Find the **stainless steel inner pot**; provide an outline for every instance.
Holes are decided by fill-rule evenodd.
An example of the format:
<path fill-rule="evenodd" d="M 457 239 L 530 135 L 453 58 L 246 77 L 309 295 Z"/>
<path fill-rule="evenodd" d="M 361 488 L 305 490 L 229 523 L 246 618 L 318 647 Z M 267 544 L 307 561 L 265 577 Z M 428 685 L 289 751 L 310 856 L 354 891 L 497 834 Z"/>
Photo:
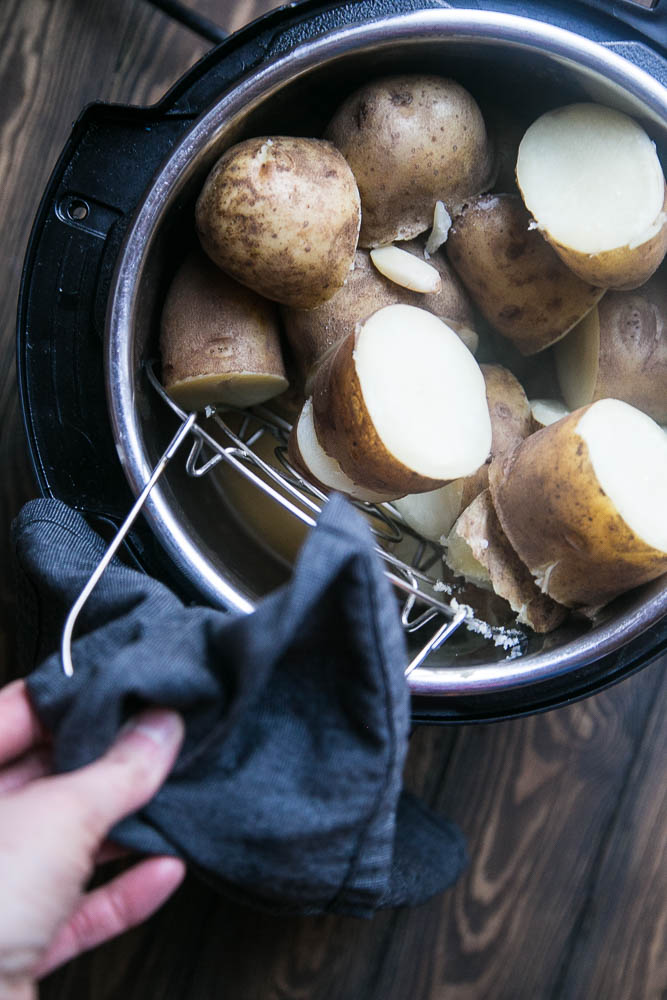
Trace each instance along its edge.
<path fill-rule="evenodd" d="M 625 111 L 642 121 L 667 163 L 667 91 L 656 80 L 610 50 L 577 35 L 531 19 L 496 13 L 442 9 L 401 15 L 336 31 L 264 64 L 229 90 L 203 115 L 167 159 L 138 210 L 118 260 L 107 316 L 106 371 L 109 407 L 118 453 L 132 490 L 138 495 L 175 424 L 142 372 L 142 361 L 156 355 L 159 314 L 165 289 L 192 230 L 194 200 L 212 164 L 227 147 L 243 138 L 264 134 L 318 135 L 342 97 L 362 82 L 386 73 L 427 71 L 453 77 L 471 90 L 482 104 L 486 98 L 534 113 L 575 100 L 596 100 Z M 264 595 L 287 579 L 289 571 L 240 521 L 226 503 L 217 478 L 193 480 L 185 476 L 184 456 L 174 461 L 146 505 L 145 516 L 170 557 L 209 602 L 248 613 Z M 409 678 L 413 693 L 429 697 L 466 696 L 508 690 L 558 677 L 617 650 L 658 621 L 667 611 L 667 583 L 656 581 L 614 602 L 598 626 L 569 625 L 547 636 L 531 638 L 527 654 L 513 661 L 486 640 L 454 637 Z"/>

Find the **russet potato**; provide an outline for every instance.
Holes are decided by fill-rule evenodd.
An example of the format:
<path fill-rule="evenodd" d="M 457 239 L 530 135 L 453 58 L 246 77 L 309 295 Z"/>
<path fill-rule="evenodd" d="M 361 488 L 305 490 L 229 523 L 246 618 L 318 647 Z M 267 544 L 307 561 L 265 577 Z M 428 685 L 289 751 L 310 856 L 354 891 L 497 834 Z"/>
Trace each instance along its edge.
<path fill-rule="evenodd" d="M 483 118 L 475 100 L 460 84 L 440 76 L 423 76 L 415 74 L 387 77 L 362 86 L 344 101 L 328 125 L 325 134 L 344 155 L 355 175 L 361 196 L 362 220 L 359 242 L 362 247 L 377 247 L 399 240 L 409 240 L 431 228 L 436 201 L 442 201 L 450 214 L 458 211 L 465 200 L 484 190 L 490 182 L 493 163 Z"/>
<path fill-rule="evenodd" d="M 352 172 L 341 154 L 329 143 L 322 140 L 279 136 L 249 139 L 228 149 L 210 172 L 196 205 L 196 226 L 203 249 L 219 267 L 240 282 L 272 300 L 301 308 L 311 308 L 327 300 L 343 285 L 353 262 L 360 222 L 359 194 Z"/>

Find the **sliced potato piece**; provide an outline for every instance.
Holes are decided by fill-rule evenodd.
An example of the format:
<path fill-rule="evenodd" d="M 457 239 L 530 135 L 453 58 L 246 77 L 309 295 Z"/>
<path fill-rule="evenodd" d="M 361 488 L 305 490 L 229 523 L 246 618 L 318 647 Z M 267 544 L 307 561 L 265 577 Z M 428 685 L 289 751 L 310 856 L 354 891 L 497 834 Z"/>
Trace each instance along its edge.
<path fill-rule="evenodd" d="M 525 439 L 518 447 L 490 463 L 489 480 L 494 504 L 503 528 L 518 555 L 529 568 L 542 591 L 567 607 L 601 606 L 620 593 L 667 572 L 667 438 L 660 426 L 640 411 L 619 400 L 605 399 L 584 407 Z"/>
<path fill-rule="evenodd" d="M 491 427 L 483 376 L 473 357 L 453 330 L 427 311 L 406 305 L 391 305 L 377 311 L 340 344 L 318 369 L 313 390 L 314 417 L 317 436 L 326 452 L 337 459 L 351 480 L 375 490 L 400 493 L 425 492 L 477 469 L 487 458 L 491 442 Z"/>
<path fill-rule="evenodd" d="M 534 399 L 530 403 L 533 431 L 538 431 L 561 419 L 570 413 L 570 409 L 562 402 L 556 399 Z"/>
<path fill-rule="evenodd" d="M 196 205 L 196 225 L 201 244 L 212 260 L 232 277 L 270 299 L 300 308 L 312 308 L 329 299 L 343 284 L 352 266 L 360 223 L 360 195 L 351 170 L 342 155 L 330 143 L 318 139 L 279 136 L 248 139 L 228 149 L 210 172 Z"/>
<path fill-rule="evenodd" d="M 327 127 L 325 134 L 343 154 L 352 168 L 361 194 L 362 220 L 359 243 L 363 247 L 377 247 L 399 240 L 410 240 L 431 227 L 436 200 L 442 200 L 450 213 L 458 212 L 464 200 L 486 189 L 492 169 L 492 157 L 481 112 L 473 97 L 456 82 L 441 77 L 414 74 L 387 77 L 362 86 L 344 101 Z"/>
<path fill-rule="evenodd" d="M 610 292 L 588 316 L 558 344 L 555 350 L 556 364 L 561 390 L 569 408 L 574 409 L 601 398 L 617 398 L 637 407 L 660 423 L 667 421 L 667 267 L 663 266 L 644 287 L 630 292 Z"/>
<path fill-rule="evenodd" d="M 317 486 L 325 491 L 335 490 L 357 500 L 373 503 L 379 503 L 396 499 L 395 494 L 380 493 L 376 491 L 367 490 L 353 482 L 343 471 L 336 460 L 327 455 L 317 439 L 313 419 L 312 399 L 310 397 L 304 404 L 299 417 L 292 429 L 288 444 L 288 453 L 291 461 L 298 468 Z"/>
<path fill-rule="evenodd" d="M 355 254 L 354 266 L 344 286 L 327 302 L 316 308 L 308 310 L 283 307 L 282 312 L 285 331 L 304 379 L 306 379 L 316 363 L 332 347 L 355 330 L 357 324 L 382 307 L 398 302 L 423 307 L 441 318 L 456 331 L 469 349 L 474 352 L 477 346 L 472 307 L 461 284 L 442 253 L 435 253 L 429 263 L 439 273 L 441 290 L 432 294 L 420 294 L 401 287 L 380 274 L 372 264 L 368 251 L 359 249 Z M 419 241 L 403 244 L 402 249 L 423 260 L 423 247 Z M 310 383 L 305 387 L 310 391 Z"/>
<path fill-rule="evenodd" d="M 160 347 L 162 362 L 162 377 L 165 388 L 177 404 L 185 409 L 203 409 L 206 405 L 218 403 L 246 406 L 262 402 L 285 391 L 288 385 L 281 353 L 277 312 L 274 305 L 221 272 L 201 251 L 196 250 L 186 258 L 176 273 L 166 297 L 161 319 Z"/>
<path fill-rule="evenodd" d="M 370 251 L 371 260 L 379 272 L 391 281 L 414 292 L 435 294 L 440 291 L 442 283 L 438 271 L 425 261 L 410 253 L 395 246 L 383 246 Z"/>
<path fill-rule="evenodd" d="M 397 509 L 408 526 L 425 538 L 438 543 L 449 533 L 462 508 L 463 481 L 459 479 L 435 490 L 419 494 L 412 494 L 393 501 L 393 506 Z"/>
<path fill-rule="evenodd" d="M 548 112 L 530 126 L 520 144 L 517 162 L 517 180 L 525 203 L 543 233 L 570 269 L 586 281 L 603 288 L 632 289 L 642 285 L 659 266 L 667 250 L 667 187 L 655 145 L 641 126 L 630 117 L 614 109 L 591 103 L 579 103 Z"/>
<path fill-rule="evenodd" d="M 562 262 L 554 250 L 537 231 L 530 229 L 530 217 L 518 195 L 483 195 L 472 200 L 455 220 L 447 242 L 448 257 L 475 303 L 489 323 L 524 355 L 535 354 L 559 340 L 589 312 L 604 292 L 574 275 Z"/>
<path fill-rule="evenodd" d="M 483 491 L 459 517 L 448 539 L 446 560 L 451 569 L 471 582 L 488 587 L 509 603 L 519 622 L 527 625 L 539 633 L 550 632 L 564 621 L 567 613 L 565 608 L 541 593 L 529 571 L 514 551 L 503 531 L 493 506 L 489 489 Z"/>

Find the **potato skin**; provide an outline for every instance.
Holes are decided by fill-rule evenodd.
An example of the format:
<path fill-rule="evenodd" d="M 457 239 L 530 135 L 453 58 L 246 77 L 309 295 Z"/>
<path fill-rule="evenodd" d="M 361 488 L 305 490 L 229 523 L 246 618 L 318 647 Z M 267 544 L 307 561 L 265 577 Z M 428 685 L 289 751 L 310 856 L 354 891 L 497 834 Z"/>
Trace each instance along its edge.
<path fill-rule="evenodd" d="M 512 373 L 502 366 L 482 364 L 480 368 L 484 377 L 492 431 L 492 440 L 489 460 L 474 473 L 459 480 L 462 485 L 461 510 L 465 509 L 488 485 L 489 462 L 496 456 L 500 455 L 514 447 L 532 432 L 533 425 L 529 402 L 521 385 Z"/>
<path fill-rule="evenodd" d="M 355 330 L 356 325 L 384 306 L 399 302 L 424 308 L 446 321 L 454 328 L 465 327 L 472 331 L 474 324 L 473 312 L 466 293 L 442 252 L 432 255 L 429 261 L 438 271 L 443 282 L 439 293 L 422 294 L 408 290 L 385 278 L 373 265 L 367 250 L 356 250 L 353 267 L 344 286 L 328 301 L 310 311 L 283 306 L 281 310 L 284 328 L 302 374 L 306 377 L 314 364 L 328 349 Z M 404 249 L 423 259 L 422 244 L 416 240 L 401 245 Z"/>
<path fill-rule="evenodd" d="M 566 608 L 540 592 L 530 572 L 517 555 L 503 531 L 492 502 L 490 492 L 486 488 L 461 514 L 452 530 L 466 540 L 475 558 L 487 569 L 494 592 L 508 602 L 517 616 L 518 622 L 529 625 L 537 634 L 550 632 L 563 622 L 567 614 Z"/>
<path fill-rule="evenodd" d="M 232 277 L 270 299 L 302 308 L 311 308 L 330 298 L 343 284 L 352 264 L 360 225 L 360 198 L 352 172 L 340 153 L 330 143 L 316 139 L 284 137 L 259 137 L 242 142 L 227 150 L 209 174 L 196 205 L 196 224 L 201 245 L 212 260 Z"/>
<path fill-rule="evenodd" d="M 344 472 L 357 484 L 384 494 L 394 492 L 396 496 L 429 491 L 443 485 L 445 481 L 428 478 L 410 469 L 394 457 L 386 448 L 376 431 L 365 404 L 354 361 L 355 334 L 351 333 L 339 343 L 323 361 L 319 367 L 313 383 L 313 416 L 317 438 L 327 454 L 336 458 Z"/>
<path fill-rule="evenodd" d="M 541 590 L 566 607 L 600 607 L 620 593 L 660 576 L 667 570 L 667 556 L 639 539 L 626 524 L 607 495 L 600 488 L 589 457 L 586 443 L 576 431 L 577 424 L 589 407 L 583 407 L 529 437 L 509 452 L 493 460 L 489 470 L 489 484 L 494 505 L 504 532 L 518 555 L 534 575 Z"/>
<path fill-rule="evenodd" d="M 608 292 L 597 307 L 597 327 L 599 331 L 599 346 L 597 375 L 590 400 L 580 400 L 585 403 L 605 398 L 615 398 L 625 401 L 646 413 L 659 423 L 667 423 L 667 263 L 640 289 L 629 292 Z M 578 336 L 576 328 L 569 336 Z"/>
<path fill-rule="evenodd" d="M 162 361 L 162 378 L 166 389 L 179 405 L 196 408 L 208 403 L 231 401 L 230 395 L 237 397 L 253 379 L 259 384 L 265 380 L 265 394 L 255 386 L 255 403 L 286 390 L 288 384 L 280 347 L 278 317 L 275 305 L 232 279 L 215 266 L 201 250 L 196 249 L 187 256 L 175 274 L 166 297 L 161 318 L 160 348 Z"/>
<path fill-rule="evenodd" d="M 531 355 L 543 350 L 561 338 L 587 314 L 604 294 L 603 290 L 586 283 L 569 271 L 552 248 L 535 229 L 529 229 L 531 218 L 518 196 L 509 194 L 482 196 L 472 200 L 455 220 L 447 242 L 447 255 L 473 300 L 489 323 L 504 336 L 524 355 Z"/>
<path fill-rule="evenodd" d="M 400 240 L 409 240 L 431 227 L 435 202 L 442 199 L 451 215 L 459 209 L 464 200 L 485 189 L 489 182 L 493 163 L 482 114 L 472 96 L 456 82 L 438 76 L 398 75 L 374 81 L 358 89 L 343 102 L 324 133 L 341 151 L 352 168 L 361 194 L 362 222 L 359 243 L 361 247 L 374 247 Z"/>
<path fill-rule="evenodd" d="M 626 290 L 633 290 L 643 285 L 656 271 L 664 259 L 667 252 L 667 182 L 665 188 L 665 197 L 662 210 L 665 218 L 659 231 L 650 239 L 636 247 L 625 246 L 594 254 L 586 254 L 572 249 L 560 243 L 551 237 L 547 231 L 544 234 L 567 267 L 584 281 L 603 289 Z"/>

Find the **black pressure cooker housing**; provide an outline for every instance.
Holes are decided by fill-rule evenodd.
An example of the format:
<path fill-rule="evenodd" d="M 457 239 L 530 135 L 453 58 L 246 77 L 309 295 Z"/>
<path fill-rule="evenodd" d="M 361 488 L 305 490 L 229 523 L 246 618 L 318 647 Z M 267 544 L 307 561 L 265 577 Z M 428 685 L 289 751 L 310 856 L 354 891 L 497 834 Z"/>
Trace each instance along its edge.
<path fill-rule="evenodd" d="M 667 0 L 648 10 L 629 0 L 562 3 L 519 3 L 503 0 L 487 3 L 439 3 L 428 0 L 364 0 L 337 5 L 307 0 L 268 13 L 209 52 L 152 108 L 136 108 L 98 103 L 84 109 L 54 170 L 34 224 L 25 261 L 18 316 L 18 372 L 22 407 L 34 470 L 43 495 L 59 498 L 82 512 L 98 530 L 111 531 L 121 523 L 134 500 L 120 464 L 110 426 L 105 385 L 103 341 L 109 291 L 118 255 L 136 208 L 162 162 L 193 123 L 228 87 L 269 59 L 346 25 L 372 22 L 397 13 L 445 7 L 488 10 L 524 15 L 573 31 L 611 47 L 667 86 Z M 488 721 L 548 709 L 595 692 L 636 671 L 667 649 L 667 623 L 664 619 L 611 655 L 582 663 L 568 673 L 537 685 L 452 699 L 414 698 L 414 718 L 427 721 Z M 148 527 L 140 522 L 131 534 L 127 552 L 137 565 L 164 580 L 187 601 L 202 598 L 174 565 Z"/>

